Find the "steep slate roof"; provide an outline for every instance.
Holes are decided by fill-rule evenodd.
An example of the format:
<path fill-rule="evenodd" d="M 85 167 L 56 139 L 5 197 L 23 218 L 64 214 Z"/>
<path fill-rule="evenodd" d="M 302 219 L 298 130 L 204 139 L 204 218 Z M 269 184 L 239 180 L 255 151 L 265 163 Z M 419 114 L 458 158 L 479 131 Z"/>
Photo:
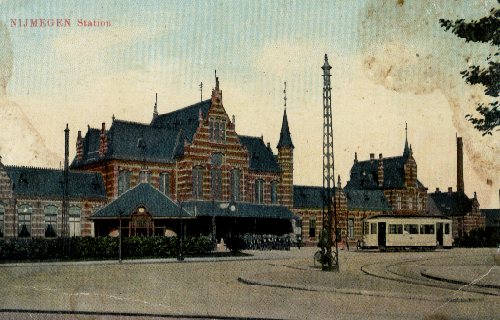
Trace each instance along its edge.
<path fill-rule="evenodd" d="M 172 112 L 160 115 L 154 118 L 151 122 L 151 126 L 155 127 L 159 127 L 179 130 L 183 129 L 187 139 L 191 142 L 194 135 L 199 124 L 199 112 L 201 111 L 203 118 L 206 118 L 211 105 L 211 100 L 206 100 L 201 102 L 200 102 Z"/>
<path fill-rule="evenodd" d="M 462 216 L 472 211 L 473 200 L 469 198 L 462 192 L 437 192 L 428 194 L 428 209 L 431 214 L 439 214 L 449 216 Z"/>
<path fill-rule="evenodd" d="M 500 227 L 500 208 L 498 209 L 480 209 L 480 213 L 485 217 L 486 225 L 486 227 Z"/>
<path fill-rule="evenodd" d="M 250 170 L 261 171 L 276 172 L 280 172 L 280 168 L 271 150 L 267 148 L 262 139 L 258 137 L 245 136 L 239 135 L 239 139 L 243 146 L 249 151 L 250 161 Z"/>
<path fill-rule="evenodd" d="M 404 179 L 405 175 L 404 170 L 404 165 L 407 160 L 407 156 L 398 156 L 396 157 L 383 158 L 384 178 L 382 187 L 378 187 L 378 169 L 379 159 L 376 159 L 364 161 L 358 161 L 354 163 L 351 169 L 350 180 L 345 187 L 352 189 L 390 189 L 405 188 Z M 415 183 L 415 187 L 420 188 L 424 188 L 421 182 L 417 180 Z"/>
<path fill-rule="evenodd" d="M 348 210 L 360 210 L 383 211 L 388 211 L 392 210 L 385 197 L 382 190 L 357 190 L 345 188 L 344 191 L 346 197 Z M 312 186 L 293 186 L 293 192 L 294 208 L 315 209 L 323 208 L 323 194 L 322 187 Z M 334 188 L 331 192 L 335 192 Z"/>
<path fill-rule="evenodd" d="M 14 195 L 23 196 L 48 197 L 59 198 L 63 198 L 63 170 L 44 168 L 23 167 L 13 166 L 5 166 L 5 169 L 12 182 L 12 186 Z M 105 199 L 105 188 L 102 177 L 99 173 L 70 171 L 68 178 L 68 194 L 70 198 L 100 198 Z"/>
<path fill-rule="evenodd" d="M 280 138 L 278 143 L 277 148 L 287 147 L 290 148 L 294 148 L 292 141 L 287 118 L 286 109 L 284 111 L 283 117 L 282 126 L 280 134 Z"/>
<path fill-rule="evenodd" d="M 95 212 L 90 219 L 109 218 L 118 218 L 122 211 L 122 217 L 128 217 L 140 206 L 144 206 L 153 218 L 179 218 L 181 214 L 185 219 L 192 216 L 185 210 L 180 208 L 178 204 L 171 200 L 171 199 L 148 183 L 140 183 L 135 187 L 128 190 L 104 207 Z"/>
<path fill-rule="evenodd" d="M 155 162 L 166 163 L 173 162 L 184 153 L 184 140 L 191 142 L 199 124 L 199 111 L 205 119 L 211 106 L 211 100 L 206 100 L 190 106 L 168 113 L 155 116 L 150 124 L 118 120 L 114 120 L 110 128 L 107 132 L 108 146 L 107 152 L 103 157 L 99 157 L 100 129 L 89 128 L 83 140 L 83 159 L 79 160 L 75 157 L 71 165 L 73 169 L 81 166 L 98 162 L 104 160 L 117 159 L 142 161 L 144 159 Z M 250 169 L 257 171 L 279 172 L 280 168 L 271 150 L 267 148 L 260 137 L 239 136 L 240 141 L 250 154 Z M 139 148 L 140 140 L 144 148 Z M 286 131 L 289 126 L 286 122 Z"/>
<path fill-rule="evenodd" d="M 268 205 L 243 202 L 231 202 L 233 203 L 214 201 L 189 201 L 182 204 L 183 209 L 187 210 L 192 216 L 203 216 L 232 217 L 255 218 L 264 218 L 285 219 L 287 220 L 299 218 L 291 212 L 287 207 L 279 205 Z"/>
<path fill-rule="evenodd" d="M 387 201 L 382 190 L 365 190 L 349 189 L 344 189 L 346 195 L 347 201 L 347 206 L 349 210 L 359 210 L 382 211 L 391 211 L 392 208 Z"/>

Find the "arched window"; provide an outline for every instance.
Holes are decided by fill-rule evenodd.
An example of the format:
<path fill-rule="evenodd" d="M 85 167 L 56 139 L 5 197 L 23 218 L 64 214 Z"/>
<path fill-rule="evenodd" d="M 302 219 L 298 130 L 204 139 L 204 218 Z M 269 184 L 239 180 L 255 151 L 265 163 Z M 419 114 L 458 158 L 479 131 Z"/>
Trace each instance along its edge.
<path fill-rule="evenodd" d="M 193 198 L 196 199 L 201 199 L 203 196 L 203 174 L 204 168 L 200 166 L 197 166 L 193 168 L 192 175 L 192 182 Z"/>
<path fill-rule="evenodd" d="M 163 193 L 168 196 L 170 193 L 170 174 L 166 172 L 162 172 L 164 173 L 160 173 L 159 180 L 159 190 Z"/>
<path fill-rule="evenodd" d="M 69 210 L 69 226 L 70 236 L 72 237 L 81 235 L 81 208 L 77 206 L 71 206 Z"/>
<path fill-rule="evenodd" d="M 1 239 L 4 235 L 4 228 L 5 210 L 5 206 L 4 204 L 0 202 L 0 237 Z"/>
<path fill-rule="evenodd" d="M 57 220 L 58 208 L 54 205 L 48 205 L 44 207 L 45 228 L 45 237 L 56 237 L 57 235 Z"/>
<path fill-rule="evenodd" d="M 223 155 L 220 153 L 213 153 L 211 160 L 211 187 L 212 195 L 213 199 L 217 200 L 221 200 L 222 196 L 222 172 L 221 168 L 223 161 Z"/>
<path fill-rule="evenodd" d="M 272 183 L 271 181 L 271 203 L 273 204 L 277 204 L 278 202 L 278 183 L 277 181 L 273 181 Z"/>
<path fill-rule="evenodd" d="M 237 169 L 235 169 L 231 171 L 230 181 L 231 185 L 231 200 L 236 201 L 240 201 L 240 185 L 241 171 Z"/>
<path fill-rule="evenodd" d="M 417 210 L 422 210 L 422 201 L 420 200 L 422 200 L 417 194 L 416 196 Z"/>
<path fill-rule="evenodd" d="M 408 195 L 408 209 L 412 210 L 413 209 L 413 205 L 414 197 L 413 197 L 410 195 L 412 194 Z"/>
<path fill-rule="evenodd" d="M 30 237 L 31 235 L 31 218 L 33 209 L 32 209 L 31 205 L 25 204 L 18 206 L 18 236 L 21 237 Z"/>
<path fill-rule="evenodd" d="M 126 170 L 123 170 L 119 172 L 118 183 L 118 195 L 120 195 L 126 191 L 130 188 L 130 172 Z"/>
<path fill-rule="evenodd" d="M 259 179 L 260 180 L 256 180 L 255 185 L 255 202 L 258 203 L 263 203 L 264 201 L 264 181 Z"/>

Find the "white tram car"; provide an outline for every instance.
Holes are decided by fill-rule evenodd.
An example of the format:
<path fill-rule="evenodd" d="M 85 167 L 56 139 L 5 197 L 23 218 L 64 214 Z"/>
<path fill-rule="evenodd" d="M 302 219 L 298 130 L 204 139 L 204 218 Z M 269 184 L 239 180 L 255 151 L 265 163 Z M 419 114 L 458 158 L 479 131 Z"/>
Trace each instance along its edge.
<path fill-rule="evenodd" d="M 379 249 L 380 251 L 393 250 L 433 250 L 437 248 L 451 248 L 453 243 L 452 230 L 452 222 L 450 218 L 443 216 L 401 215 L 379 215 L 367 218 L 363 220 L 363 239 L 361 245 L 362 249 Z"/>

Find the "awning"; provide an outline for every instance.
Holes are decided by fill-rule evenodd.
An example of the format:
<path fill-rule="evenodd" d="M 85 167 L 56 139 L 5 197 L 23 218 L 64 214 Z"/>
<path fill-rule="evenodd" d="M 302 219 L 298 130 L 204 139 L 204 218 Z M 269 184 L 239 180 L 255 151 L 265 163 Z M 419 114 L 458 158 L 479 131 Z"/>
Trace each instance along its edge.
<path fill-rule="evenodd" d="M 142 183 L 125 192 L 117 198 L 105 206 L 94 213 L 91 217 L 91 219 L 102 219 L 117 218 L 121 215 L 123 217 L 129 217 L 140 207 L 144 207 L 149 214 L 154 218 L 194 218 L 191 214 L 163 193 L 149 184 L 150 183 Z"/>
<path fill-rule="evenodd" d="M 244 202 L 232 202 L 210 201 L 188 201 L 181 204 L 182 208 L 186 210 L 191 216 L 200 217 L 224 217 L 247 218 L 257 218 L 280 219 L 284 219 L 288 220 L 300 218 L 286 207 L 281 205 L 269 205 Z"/>

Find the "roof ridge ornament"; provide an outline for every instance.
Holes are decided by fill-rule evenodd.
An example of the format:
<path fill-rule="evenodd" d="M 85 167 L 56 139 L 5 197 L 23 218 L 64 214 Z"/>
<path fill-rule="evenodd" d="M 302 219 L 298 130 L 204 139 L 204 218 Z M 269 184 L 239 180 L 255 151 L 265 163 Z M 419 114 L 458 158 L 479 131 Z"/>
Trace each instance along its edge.
<path fill-rule="evenodd" d="M 157 116 L 158 118 L 158 114 L 157 103 L 158 99 L 156 98 L 158 98 L 158 94 L 156 92 L 155 97 L 155 102 L 154 107 L 153 118 L 154 120 Z M 114 119 L 114 116 L 113 117 Z"/>
<path fill-rule="evenodd" d="M 286 80 L 284 83 L 284 92 L 283 90 L 284 96 L 284 108 L 286 111 L 286 105 L 287 107 L 286 102 L 287 102 L 286 89 Z"/>

